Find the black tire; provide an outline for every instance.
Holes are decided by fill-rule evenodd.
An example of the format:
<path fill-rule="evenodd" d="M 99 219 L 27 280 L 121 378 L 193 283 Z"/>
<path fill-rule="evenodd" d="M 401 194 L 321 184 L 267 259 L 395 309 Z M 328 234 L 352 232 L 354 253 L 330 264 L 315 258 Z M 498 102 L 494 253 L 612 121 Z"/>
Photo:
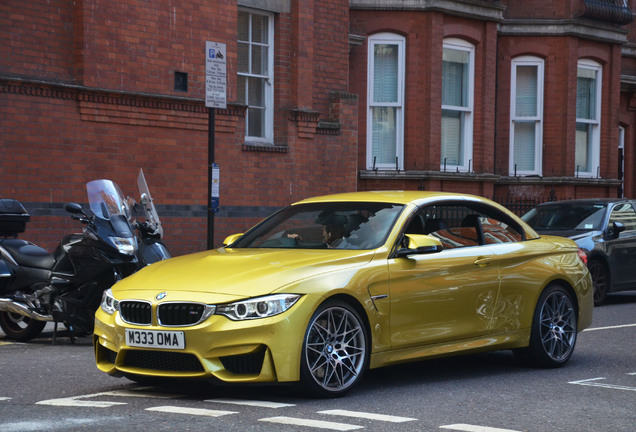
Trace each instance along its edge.
<path fill-rule="evenodd" d="M 597 306 L 603 305 L 606 301 L 610 283 L 610 275 L 606 265 L 602 262 L 598 260 L 593 260 L 587 265 L 592 278 L 594 289 L 594 305 Z"/>
<path fill-rule="evenodd" d="M 515 350 L 516 356 L 529 365 L 548 368 L 555 368 L 565 365 L 573 353 L 577 337 L 578 313 L 573 298 L 569 291 L 558 285 L 552 285 L 544 290 L 538 300 L 534 314 L 529 345 L 527 348 Z"/>
<path fill-rule="evenodd" d="M 37 337 L 42 331 L 46 325 L 46 321 L 39 321 L 19 314 L 7 312 L 0 312 L 0 326 L 9 339 L 20 341 L 26 341 Z"/>
<path fill-rule="evenodd" d="M 311 317 L 303 340 L 300 370 L 300 383 L 303 393 L 313 396 L 324 397 L 335 397 L 343 395 L 349 391 L 358 383 L 367 367 L 370 350 L 369 336 L 365 322 L 354 308 L 342 301 L 327 301 L 320 306 Z"/>

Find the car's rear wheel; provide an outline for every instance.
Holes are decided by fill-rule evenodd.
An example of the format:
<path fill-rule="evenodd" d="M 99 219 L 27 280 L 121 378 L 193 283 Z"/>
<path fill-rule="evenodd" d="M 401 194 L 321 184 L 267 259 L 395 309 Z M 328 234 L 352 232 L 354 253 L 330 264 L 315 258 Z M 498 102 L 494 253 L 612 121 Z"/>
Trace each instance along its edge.
<path fill-rule="evenodd" d="M 328 301 L 320 306 L 310 319 L 303 342 L 301 364 L 301 383 L 304 392 L 317 396 L 326 397 L 340 396 L 350 390 L 360 379 L 367 366 L 369 354 L 369 346 L 367 330 L 364 322 L 356 310 L 345 302 L 337 301 Z"/>
<path fill-rule="evenodd" d="M 597 260 L 591 260 L 588 266 L 592 279 L 594 288 L 594 304 L 597 306 L 604 304 L 607 298 L 610 282 L 610 277 L 609 272 L 605 264 Z"/>
<path fill-rule="evenodd" d="M 39 321 L 19 314 L 8 312 L 0 312 L 0 326 L 8 338 L 19 341 L 27 341 L 39 335 L 46 325 L 46 321 Z"/>
<path fill-rule="evenodd" d="M 567 363 L 573 352 L 576 343 L 578 315 L 573 298 L 569 291 L 558 285 L 553 285 L 545 289 L 537 303 L 534 315 L 529 346 L 524 349 L 516 350 L 515 354 L 523 360 L 535 366 L 544 367 L 559 367 Z"/>

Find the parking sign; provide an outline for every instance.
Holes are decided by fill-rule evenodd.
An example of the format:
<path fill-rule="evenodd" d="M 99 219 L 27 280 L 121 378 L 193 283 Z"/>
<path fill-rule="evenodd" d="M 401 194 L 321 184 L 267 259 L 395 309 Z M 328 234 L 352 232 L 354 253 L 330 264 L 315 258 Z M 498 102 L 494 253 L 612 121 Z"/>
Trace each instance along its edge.
<path fill-rule="evenodd" d="M 226 44 L 217 42 L 206 41 L 206 82 L 205 103 L 206 107 L 226 109 L 226 83 L 227 79 L 226 64 Z"/>

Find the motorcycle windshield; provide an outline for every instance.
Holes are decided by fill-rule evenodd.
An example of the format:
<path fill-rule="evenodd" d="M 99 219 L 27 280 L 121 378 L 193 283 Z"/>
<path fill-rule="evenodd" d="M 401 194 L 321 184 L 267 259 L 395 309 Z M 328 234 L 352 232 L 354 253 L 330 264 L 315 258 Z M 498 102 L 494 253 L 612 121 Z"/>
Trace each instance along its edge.
<path fill-rule="evenodd" d="M 160 238 L 163 237 L 163 229 L 156 209 L 154 205 L 153 200 L 149 191 L 147 183 L 144 175 L 142 170 L 140 169 L 137 182 L 140 195 L 141 204 L 144 210 L 146 219 L 151 223 L 154 224 L 158 231 Z"/>
<path fill-rule="evenodd" d="M 90 208 L 96 217 L 106 220 L 110 220 L 112 216 L 119 215 L 123 216 L 128 220 L 131 213 L 124 196 L 120 189 L 115 183 L 110 180 L 101 179 L 103 180 L 96 180 L 86 183 L 87 191 Z"/>

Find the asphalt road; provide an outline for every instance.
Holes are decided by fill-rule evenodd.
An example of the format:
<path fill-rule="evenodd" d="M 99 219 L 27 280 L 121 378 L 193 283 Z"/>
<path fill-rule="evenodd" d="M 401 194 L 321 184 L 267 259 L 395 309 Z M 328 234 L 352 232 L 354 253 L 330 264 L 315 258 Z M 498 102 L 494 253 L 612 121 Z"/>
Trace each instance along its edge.
<path fill-rule="evenodd" d="M 518 366 L 509 351 L 425 361 L 371 371 L 366 374 L 361 384 L 345 397 L 337 399 L 305 399 L 288 386 L 222 387 L 201 383 L 173 384 L 162 387 L 144 387 L 128 380 L 109 377 L 95 369 L 90 338 L 81 338 L 74 344 L 62 336 L 52 345 L 50 325 L 40 338 L 26 344 L 10 343 L 0 331 L 0 432 L 89 430 L 94 431 L 293 431 L 367 430 L 372 431 L 453 431 L 484 432 L 524 431 L 540 432 L 636 431 L 636 292 L 613 296 L 609 304 L 595 309 L 593 328 L 580 334 L 574 356 L 565 368 L 548 370 Z"/>

